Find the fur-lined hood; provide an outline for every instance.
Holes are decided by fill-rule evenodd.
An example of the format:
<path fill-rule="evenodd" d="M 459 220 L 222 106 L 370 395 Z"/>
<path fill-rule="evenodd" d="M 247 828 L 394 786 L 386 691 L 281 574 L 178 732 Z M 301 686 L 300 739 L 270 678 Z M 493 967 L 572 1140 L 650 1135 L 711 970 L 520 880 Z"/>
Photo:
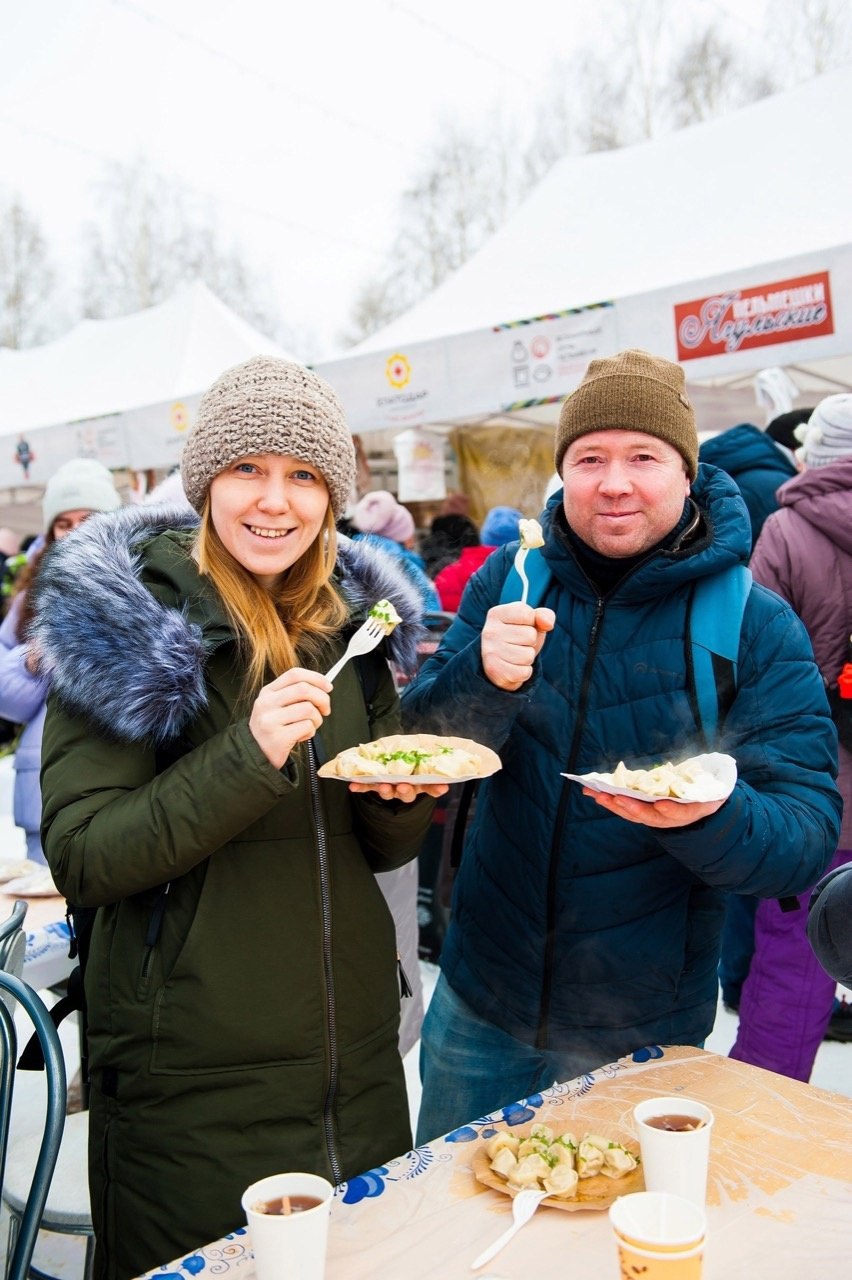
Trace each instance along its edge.
<path fill-rule="evenodd" d="M 69 713 L 87 718 L 98 732 L 121 741 L 164 742 L 174 737 L 207 703 L 204 672 L 207 650 L 231 634 L 218 601 L 203 579 L 179 608 L 158 598 L 157 584 L 142 582 L 148 543 L 167 532 L 190 533 L 198 524 L 196 513 L 177 508 L 134 506 L 103 516 L 95 516 L 52 548 L 44 560 L 38 578 L 32 636 L 40 652 L 42 673 L 50 677 L 53 690 Z M 376 600 L 390 598 L 403 620 L 386 641 L 390 657 L 407 672 L 415 669 L 422 608 L 420 594 L 393 558 L 368 544 L 339 537 L 337 583 L 350 606 L 352 621 L 359 624 Z M 175 563 L 188 570 L 178 542 L 174 541 Z M 174 586 L 166 581 L 163 594 L 174 599 Z"/>

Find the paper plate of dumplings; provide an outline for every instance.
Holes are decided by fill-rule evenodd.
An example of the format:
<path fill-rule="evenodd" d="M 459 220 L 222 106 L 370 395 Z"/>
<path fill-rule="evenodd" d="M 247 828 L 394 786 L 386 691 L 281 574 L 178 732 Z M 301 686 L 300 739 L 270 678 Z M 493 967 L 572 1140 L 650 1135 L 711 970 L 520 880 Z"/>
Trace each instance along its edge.
<path fill-rule="evenodd" d="M 592 790 L 652 802 L 665 798 L 680 803 L 707 802 L 727 799 L 733 790 L 737 777 L 736 761 L 731 756 L 721 753 L 708 753 L 689 758 L 677 764 L 667 761 L 646 768 L 630 769 L 621 760 L 612 772 L 592 772 L 580 775 L 568 773 L 562 775 Z"/>
<path fill-rule="evenodd" d="M 501 768 L 500 757 L 487 747 L 465 738 L 420 733 L 391 735 L 346 749 L 318 769 L 319 777 L 335 778 L 367 784 L 412 782 L 424 784 L 451 783 L 489 776 Z"/>
<path fill-rule="evenodd" d="M 550 1192 L 541 1204 L 569 1211 L 606 1209 L 620 1196 L 645 1189 L 638 1144 L 635 1139 L 585 1131 L 578 1127 L 571 1131 L 561 1131 L 544 1123 L 512 1129 L 501 1129 L 482 1143 L 473 1156 L 472 1165 L 474 1175 L 480 1183 L 511 1196 L 527 1188 Z"/>

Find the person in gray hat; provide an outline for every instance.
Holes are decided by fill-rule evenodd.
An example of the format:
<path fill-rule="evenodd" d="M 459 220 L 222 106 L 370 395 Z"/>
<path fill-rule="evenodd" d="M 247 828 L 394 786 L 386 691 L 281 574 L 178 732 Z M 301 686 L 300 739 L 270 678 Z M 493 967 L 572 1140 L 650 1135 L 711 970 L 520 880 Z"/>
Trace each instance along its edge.
<path fill-rule="evenodd" d="M 623 1056 L 660 1057 L 660 1045 L 701 1045 L 714 1025 L 718 998 L 717 965 L 725 894 L 733 890 L 770 898 L 799 893 L 827 866 L 840 828 L 840 798 L 835 786 L 836 742 L 823 686 L 804 628 L 788 605 L 760 586 L 750 587 L 732 652 L 709 687 L 698 676 L 696 639 L 693 612 L 714 579 L 743 581 L 751 542 L 748 512 L 732 480 L 721 469 L 698 464 L 698 437 L 681 367 L 645 351 L 627 351 L 592 361 L 576 391 L 563 402 L 555 439 L 555 463 L 563 483 L 542 514 L 543 547 L 525 559 L 537 595 L 522 603 L 518 576 L 509 577 L 520 544 L 516 541 L 495 552 L 467 585 L 454 622 L 402 698 L 408 726 L 448 732 L 462 714 L 465 733 L 498 751 L 503 767 L 482 783 L 457 874 L 439 979 L 423 1024 L 421 1056 L 423 1088 L 417 1141 L 424 1141 Z M 593 790 L 565 777 L 685 760 L 715 748 L 736 759 L 736 782 L 724 798 L 642 799 Z M 705 693 L 712 693 L 718 725 L 702 714 Z M 530 572 L 537 554 L 547 575 Z"/>
<path fill-rule="evenodd" d="M 318 765 L 350 746 L 399 729 L 399 706 L 386 655 L 407 667 L 415 660 L 420 605 L 416 593 L 386 556 L 337 538 L 335 523 L 351 492 L 356 458 L 341 406 L 329 385 L 301 365 L 261 356 L 225 372 L 203 396 L 181 460 L 186 505 L 126 507 L 107 529 L 86 526 L 49 558 L 39 590 L 34 634 L 53 684 L 43 748 L 44 848 L 57 885 L 71 901 L 97 909 L 85 974 L 90 1054 L 90 1181 L 98 1276 L 124 1280 L 233 1230 L 245 1186 L 283 1168 L 311 1170 L 338 1184 L 410 1148 L 408 1106 L 398 1043 L 400 984 L 393 922 L 374 874 L 415 859 L 442 787 L 390 784 L 353 794 L 342 781 L 318 777 Z M 374 604 L 386 597 L 403 619 L 379 650 L 326 678 Z"/>

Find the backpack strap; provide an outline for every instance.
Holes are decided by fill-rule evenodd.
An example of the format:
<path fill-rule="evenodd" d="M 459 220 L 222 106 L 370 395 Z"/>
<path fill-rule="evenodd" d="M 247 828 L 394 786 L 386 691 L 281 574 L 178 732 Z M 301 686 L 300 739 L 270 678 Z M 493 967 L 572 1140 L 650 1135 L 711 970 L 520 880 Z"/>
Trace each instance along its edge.
<path fill-rule="evenodd" d="M 736 693 L 740 635 L 746 602 L 752 585 L 752 572 L 744 565 L 739 564 L 697 582 L 693 592 L 688 625 L 692 676 L 699 722 L 708 743 L 712 743 Z M 529 581 L 528 603 L 536 608 L 545 596 L 552 575 L 540 548 L 532 548 L 526 555 L 525 568 Z M 510 567 L 501 589 L 500 604 L 521 598 L 522 583 L 513 563 Z"/>
<path fill-rule="evenodd" d="M 736 693 L 740 637 L 745 607 L 752 584 L 752 573 L 745 565 L 735 565 L 715 575 L 699 580 L 694 589 L 690 606 L 688 627 L 692 680 L 700 726 L 708 746 L 712 744 Z"/>

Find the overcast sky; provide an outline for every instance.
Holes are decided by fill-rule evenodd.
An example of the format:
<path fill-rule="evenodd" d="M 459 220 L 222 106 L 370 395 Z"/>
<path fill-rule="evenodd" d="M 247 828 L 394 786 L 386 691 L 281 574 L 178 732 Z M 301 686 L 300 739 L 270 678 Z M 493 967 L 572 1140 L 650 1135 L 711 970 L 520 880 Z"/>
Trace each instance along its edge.
<path fill-rule="evenodd" d="M 74 268 L 82 223 L 92 214 L 93 184 L 108 161 L 144 155 L 166 176 L 208 196 L 219 223 L 255 266 L 274 279 L 279 308 L 288 325 L 313 335 L 313 357 L 331 356 L 358 287 L 381 262 L 396 231 L 397 200 L 445 118 L 480 124 L 499 109 L 525 122 L 555 58 L 600 38 L 607 0 L 417 0 L 155 0 L 0 0 L 0 184 L 16 193 L 40 220 L 60 267 Z M 745 33 L 759 23 L 763 0 L 689 0 L 694 10 L 708 20 L 730 13 Z"/>

